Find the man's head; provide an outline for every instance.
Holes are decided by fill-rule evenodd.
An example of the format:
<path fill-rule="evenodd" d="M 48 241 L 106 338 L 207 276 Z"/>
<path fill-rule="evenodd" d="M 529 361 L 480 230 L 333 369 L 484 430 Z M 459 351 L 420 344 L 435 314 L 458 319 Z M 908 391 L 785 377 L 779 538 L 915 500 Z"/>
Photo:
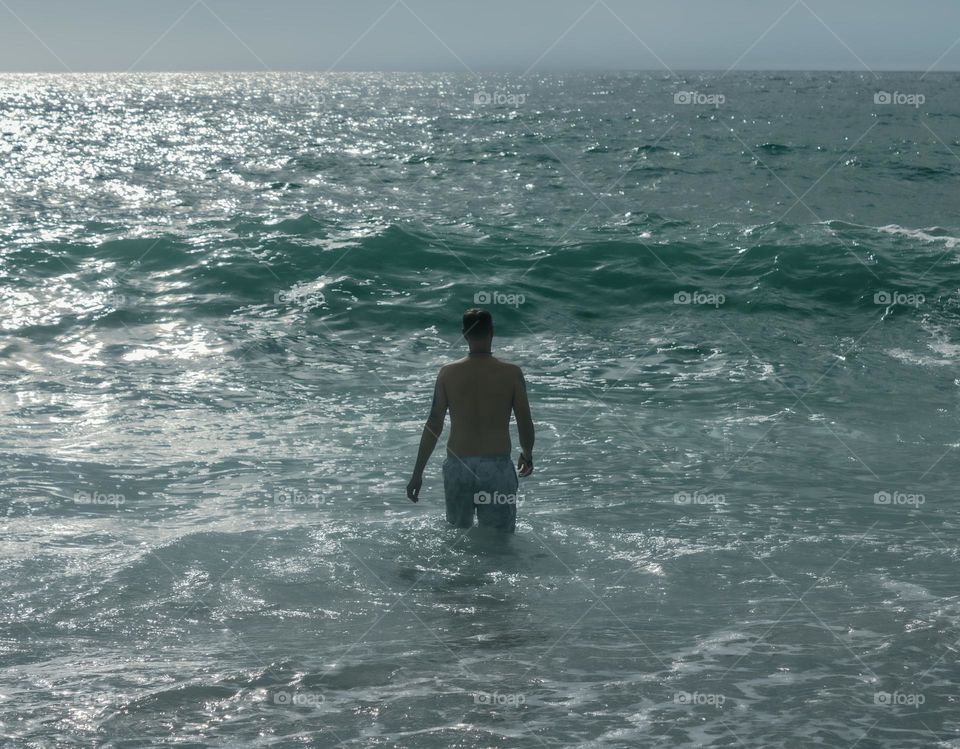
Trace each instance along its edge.
<path fill-rule="evenodd" d="M 477 308 L 471 308 L 464 311 L 462 332 L 464 337 L 470 345 L 471 350 L 489 348 L 493 335 L 493 320 L 489 311 Z"/>

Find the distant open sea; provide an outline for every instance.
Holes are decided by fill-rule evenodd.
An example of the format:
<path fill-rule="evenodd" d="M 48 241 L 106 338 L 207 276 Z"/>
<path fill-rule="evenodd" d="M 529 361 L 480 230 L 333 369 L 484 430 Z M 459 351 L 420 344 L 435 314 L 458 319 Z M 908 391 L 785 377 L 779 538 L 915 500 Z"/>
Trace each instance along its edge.
<path fill-rule="evenodd" d="M 174 74 L 0 75 L 0 510 L 0 746 L 21 748 L 266 747 L 484 748 L 531 747 L 927 748 L 960 746 L 957 450 L 960 385 L 960 75 L 774 73 L 664 75 Z M 439 450 L 429 465 L 419 505 L 404 498 L 437 367 L 463 354 L 458 316 L 476 303 L 494 312 L 495 352 L 525 368 L 537 428 L 536 473 L 523 481 L 517 536 L 462 535 L 444 523 Z"/>

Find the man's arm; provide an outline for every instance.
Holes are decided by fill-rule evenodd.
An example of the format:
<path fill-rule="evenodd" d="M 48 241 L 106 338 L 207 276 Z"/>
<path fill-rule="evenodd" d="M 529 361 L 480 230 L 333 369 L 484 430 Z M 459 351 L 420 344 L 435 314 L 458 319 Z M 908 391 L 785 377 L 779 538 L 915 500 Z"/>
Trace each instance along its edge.
<path fill-rule="evenodd" d="M 533 470 L 533 449 L 535 438 L 535 431 L 530 409 L 525 380 L 522 372 L 518 367 L 517 372 L 517 380 L 514 386 L 513 409 L 518 429 L 521 451 L 517 466 L 520 477 L 529 476 Z"/>
<path fill-rule="evenodd" d="M 448 407 L 443 376 L 443 369 L 441 369 L 436 380 L 430 413 L 422 432 L 417 458 L 412 477 L 407 487 L 407 496 L 412 502 L 417 502 L 422 484 L 422 475 L 426 464 L 433 452 L 439 437 L 442 432 L 446 413 Z"/>

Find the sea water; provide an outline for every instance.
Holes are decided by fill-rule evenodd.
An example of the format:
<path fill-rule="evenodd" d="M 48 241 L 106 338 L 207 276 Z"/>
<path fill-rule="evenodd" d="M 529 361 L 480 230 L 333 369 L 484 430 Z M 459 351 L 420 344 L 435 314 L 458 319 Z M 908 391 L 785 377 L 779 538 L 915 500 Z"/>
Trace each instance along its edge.
<path fill-rule="evenodd" d="M 960 279 L 956 183 L 960 172 L 960 80 L 957 75 L 568 73 L 547 76 L 227 74 L 0 75 L 0 230 L 2 605 L 0 700 L 3 747 L 59 747 L 947 747 L 960 742 L 957 512 Z M 446 526 L 437 450 L 417 505 L 403 496 L 439 365 L 464 355 L 458 317 L 476 303 L 495 315 L 495 353 L 524 367 L 537 429 L 536 472 L 522 483 L 517 534 L 506 538 Z"/>

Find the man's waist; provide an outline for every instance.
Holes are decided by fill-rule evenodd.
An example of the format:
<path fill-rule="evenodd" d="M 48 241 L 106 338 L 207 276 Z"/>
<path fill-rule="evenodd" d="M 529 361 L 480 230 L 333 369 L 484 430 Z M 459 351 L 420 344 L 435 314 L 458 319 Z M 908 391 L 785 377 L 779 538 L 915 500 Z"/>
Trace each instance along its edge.
<path fill-rule="evenodd" d="M 475 454 L 461 454 L 448 449 L 447 452 L 448 457 L 457 458 L 461 460 L 482 461 L 512 461 L 510 453 Z"/>

